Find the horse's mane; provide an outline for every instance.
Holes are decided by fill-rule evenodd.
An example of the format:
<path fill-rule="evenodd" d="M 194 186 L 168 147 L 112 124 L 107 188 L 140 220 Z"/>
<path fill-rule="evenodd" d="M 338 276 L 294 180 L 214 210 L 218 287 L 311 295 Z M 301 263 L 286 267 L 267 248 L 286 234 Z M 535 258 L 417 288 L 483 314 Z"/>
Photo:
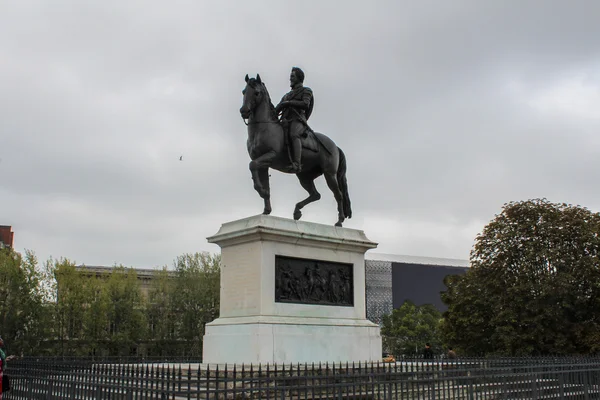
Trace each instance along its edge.
<path fill-rule="evenodd" d="M 262 82 L 258 83 L 255 78 L 250 78 L 249 83 L 251 86 L 255 87 L 258 85 L 260 85 L 265 94 L 266 98 L 267 103 L 268 102 L 270 109 L 270 115 L 273 120 L 277 122 L 278 118 L 275 108 L 275 107 L 272 102 L 268 91 L 265 84 Z"/>

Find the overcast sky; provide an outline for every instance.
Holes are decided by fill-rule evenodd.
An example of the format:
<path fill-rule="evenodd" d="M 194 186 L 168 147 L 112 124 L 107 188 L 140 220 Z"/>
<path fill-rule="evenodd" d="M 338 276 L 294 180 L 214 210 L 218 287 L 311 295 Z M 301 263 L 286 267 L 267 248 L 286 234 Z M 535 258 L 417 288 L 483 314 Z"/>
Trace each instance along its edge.
<path fill-rule="evenodd" d="M 63 257 L 89 265 L 122 265 L 148 268 L 170 264 L 181 253 L 220 250 L 205 238 L 217 232 L 222 223 L 261 213 L 262 201 L 252 187 L 246 148 L 247 131 L 239 115 L 245 74 L 260 74 L 276 103 L 289 88 L 289 68 L 299 65 L 306 73 L 305 85 L 314 89 L 315 105 L 311 127 L 333 138 L 346 154 L 353 216 L 344 226 L 361 230 L 380 245 L 376 252 L 467 259 L 475 237 L 507 201 L 544 197 L 600 210 L 600 2 L 594 1 L 277 1 L 141 1 L 22 0 L 3 2 L 0 12 L 0 224 L 14 226 L 16 250 L 33 249 L 40 260 Z M 273 215 L 291 218 L 295 203 L 307 196 L 294 176 L 272 171 Z M 303 220 L 331 224 L 336 221 L 335 202 L 322 177 L 316 182 L 323 200 L 305 207 Z"/>

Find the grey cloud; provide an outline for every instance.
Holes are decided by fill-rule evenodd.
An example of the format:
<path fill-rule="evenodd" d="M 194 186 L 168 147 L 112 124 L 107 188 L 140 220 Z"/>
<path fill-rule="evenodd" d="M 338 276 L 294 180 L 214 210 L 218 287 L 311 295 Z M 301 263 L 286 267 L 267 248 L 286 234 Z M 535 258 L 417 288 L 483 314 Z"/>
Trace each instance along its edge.
<path fill-rule="evenodd" d="M 547 91 L 576 76 L 590 91 L 599 90 L 600 49 L 597 45 L 600 5 L 592 2 L 531 1 L 527 2 L 430 1 L 410 2 L 383 1 L 374 3 L 325 1 L 306 3 L 264 2 L 246 3 L 175 1 L 168 4 L 150 1 L 88 3 L 67 1 L 11 2 L 0 16 L 0 174 L 0 223 L 14 225 L 17 247 L 35 249 L 40 257 L 65 256 L 90 264 L 122 263 L 141 267 L 167 264 L 181 252 L 218 249 L 204 241 L 225 221 L 259 213 L 263 204 L 252 188 L 245 145 L 246 132 L 239 116 L 244 75 L 260 73 L 276 103 L 287 89 L 290 66 L 301 65 L 317 99 L 311 126 L 332 137 L 347 155 L 354 216 L 345 226 L 367 230 L 386 252 L 466 259 L 475 235 L 506 201 L 545 196 L 554 201 L 568 201 L 600 210 L 595 182 L 600 170 L 596 136 L 600 119 L 535 106 Z M 306 196 L 295 177 L 272 173 L 273 213 L 290 218 L 295 203 Z M 324 198 L 305 209 L 306 220 L 327 223 L 335 221 L 335 203 L 323 180 L 316 184 Z"/>

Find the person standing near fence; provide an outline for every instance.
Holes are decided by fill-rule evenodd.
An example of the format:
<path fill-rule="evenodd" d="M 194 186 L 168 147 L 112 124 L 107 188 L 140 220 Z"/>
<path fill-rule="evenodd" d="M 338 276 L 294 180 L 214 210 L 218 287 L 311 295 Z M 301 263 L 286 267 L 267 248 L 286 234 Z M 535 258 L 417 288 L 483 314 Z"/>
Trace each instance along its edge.
<path fill-rule="evenodd" d="M 6 355 L 4 351 L 4 342 L 2 338 L 0 336 L 0 400 L 2 400 L 3 394 L 4 372 L 6 360 Z"/>
<path fill-rule="evenodd" d="M 448 347 L 448 350 L 447 355 L 448 359 L 456 359 L 457 357 L 456 353 L 453 349 L 452 347 Z"/>
<path fill-rule="evenodd" d="M 426 359 L 433 359 L 433 351 L 431 347 L 430 343 L 426 343 L 425 348 L 423 351 L 423 358 Z"/>
<path fill-rule="evenodd" d="M 5 374 L 7 362 L 14 358 L 14 356 L 6 356 L 4 340 L 0 337 L 0 400 L 2 400 L 3 393 L 9 390 L 8 378 Z"/>

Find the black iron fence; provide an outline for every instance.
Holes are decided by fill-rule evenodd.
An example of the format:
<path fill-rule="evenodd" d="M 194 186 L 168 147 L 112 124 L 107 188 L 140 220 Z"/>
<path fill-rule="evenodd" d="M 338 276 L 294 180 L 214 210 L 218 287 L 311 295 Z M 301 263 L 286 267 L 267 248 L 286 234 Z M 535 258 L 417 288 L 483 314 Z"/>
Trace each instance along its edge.
<path fill-rule="evenodd" d="M 12 390 L 4 394 L 3 400 L 68 399 L 109 399 L 113 400 L 162 399 L 391 399 L 600 399 L 600 358 L 590 357 L 553 358 L 464 358 L 453 360 L 404 360 L 393 363 L 299 364 L 291 365 L 208 365 L 204 364 L 125 359 L 84 359 L 26 358 L 10 363 L 7 372 L 12 382 Z"/>

